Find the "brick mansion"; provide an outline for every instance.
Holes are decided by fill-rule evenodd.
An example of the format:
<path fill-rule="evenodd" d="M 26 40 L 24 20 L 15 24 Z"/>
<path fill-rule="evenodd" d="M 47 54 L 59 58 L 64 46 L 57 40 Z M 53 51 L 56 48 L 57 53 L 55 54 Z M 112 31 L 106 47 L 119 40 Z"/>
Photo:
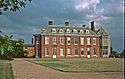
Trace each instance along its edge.
<path fill-rule="evenodd" d="M 25 45 L 24 50 L 26 50 L 28 52 L 28 56 L 30 56 L 38 58 L 44 58 L 48 57 L 53 58 L 63 58 L 74 57 L 85 58 L 102 57 L 109 57 L 110 53 L 110 35 L 109 33 L 105 31 L 103 27 L 98 28 L 100 29 L 95 29 L 94 21 L 92 21 L 90 26 L 83 25 L 81 26 L 71 26 L 69 22 L 65 22 L 64 25 L 55 25 L 54 26 L 53 21 L 48 21 L 48 26 L 46 28 L 42 29 L 40 34 L 34 34 L 33 42 L 34 43 Z"/>

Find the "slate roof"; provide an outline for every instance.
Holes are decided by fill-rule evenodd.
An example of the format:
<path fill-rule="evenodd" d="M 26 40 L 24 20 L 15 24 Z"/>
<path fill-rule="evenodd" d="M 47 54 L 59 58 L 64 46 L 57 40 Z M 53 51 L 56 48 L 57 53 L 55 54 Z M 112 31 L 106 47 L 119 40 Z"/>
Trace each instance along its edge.
<path fill-rule="evenodd" d="M 92 31 L 89 27 L 85 26 L 87 27 L 77 26 L 71 26 L 57 25 L 51 25 L 46 28 L 41 30 L 43 31 L 40 33 L 43 35 L 97 35 L 96 32 Z M 52 33 L 52 29 L 56 29 L 56 33 Z M 58 30 L 63 29 L 63 33 L 58 32 L 60 31 Z M 70 29 L 70 33 L 65 32 L 67 31 L 65 30 Z M 89 34 L 86 34 L 86 30 L 89 30 Z M 77 33 L 74 33 L 73 29 L 74 31 L 74 29 L 77 30 Z M 83 33 L 80 33 L 80 30 L 83 30 Z"/>

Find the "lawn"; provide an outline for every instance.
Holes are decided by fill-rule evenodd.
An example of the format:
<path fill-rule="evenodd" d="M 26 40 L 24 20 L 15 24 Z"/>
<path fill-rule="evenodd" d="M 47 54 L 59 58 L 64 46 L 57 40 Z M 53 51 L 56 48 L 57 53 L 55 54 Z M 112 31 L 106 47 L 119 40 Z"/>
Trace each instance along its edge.
<path fill-rule="evenodd" d="M 123 72 L 124 68 L 124 63 L 123 58 L 94 58 L 90 59 L 82 58 L 78 58 L 62 59 L 55 59 L 46 58 L 42 59 L 39 59 L 35 60 L 37 59 L 33 60 L 28 60 L 28 61 L 44 66 L 48 67 L 62 71 L 69 72 L 87 72 L 85 71 L 89 72 L 87 71 L 94 72 Z"/>
<path fill-rule="evenodd" d="M 10 61 L 4 60 L 0 60 L 0 79 L 14 79 L 12 68 L 11 63 L 10 65 Z"/>

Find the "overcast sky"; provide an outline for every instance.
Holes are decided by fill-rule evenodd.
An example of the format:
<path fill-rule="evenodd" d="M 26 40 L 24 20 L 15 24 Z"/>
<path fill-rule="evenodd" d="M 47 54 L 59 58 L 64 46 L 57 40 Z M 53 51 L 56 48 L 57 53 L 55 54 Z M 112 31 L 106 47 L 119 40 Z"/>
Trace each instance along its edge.
<path fill-rule="evenodd" d="M 53 20 L 56 25 L 64 24 L 65 21 L 69 21 L 71 24 L 72 25 L 80 25 L 84 24 L 90 26 L 90 22 L 93 21 L 95 21 L 95 28 L 97 28 L 97 29 L 102 26 L 106 31 L 110 33 L 111 37 L 111 45 L 114 49 L 115 50 L 119 52 L 123 49 L 124 38 L 123 37 L 123 23 L 124 5 L 123 0 L 32 0 L 32 2 L 27 4 L 26 8 L 22 8 L 21 11 L 15 12 L 17 13 L 8 12 L 4 12 L 3 15 L 0 16 L 0 30 L 1 30 L 3 35 L 7 34 L 10 35 L 10 34 L 14 35 L 14 39 L 17 38 L 22 38 L 24 39 L 26 43 L 31 43 L 31 39 L 34 33 L 40 33 L 41 29 L 47 27 L 47 21 L 49 20 Z"/>

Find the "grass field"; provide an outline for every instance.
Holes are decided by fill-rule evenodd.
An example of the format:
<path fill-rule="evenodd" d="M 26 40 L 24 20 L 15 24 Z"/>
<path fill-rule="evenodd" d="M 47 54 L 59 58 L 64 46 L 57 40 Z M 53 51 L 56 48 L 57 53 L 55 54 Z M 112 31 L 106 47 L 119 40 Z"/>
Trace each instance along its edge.
<path fill-rule="evenodd" d="M 123 58 L 99 58 L 93 59 L 79 58 L 63 59 L 52 59 L 48 58 L 50 59 L 45 58 L 45 59 L 29 60 L 28 61 L 44 66 L 59 70 L 67 72 L 82 72 L 86 71 L 95 72 L 123 72 L 124 68 L 124 63 Z"/>
<path fill-rule="evenodd" d="M 13 72 L 12 71 L 12 67 L 9 61 L 5 60 L 0 60 L 0 79 L 14 79 Z"/>

